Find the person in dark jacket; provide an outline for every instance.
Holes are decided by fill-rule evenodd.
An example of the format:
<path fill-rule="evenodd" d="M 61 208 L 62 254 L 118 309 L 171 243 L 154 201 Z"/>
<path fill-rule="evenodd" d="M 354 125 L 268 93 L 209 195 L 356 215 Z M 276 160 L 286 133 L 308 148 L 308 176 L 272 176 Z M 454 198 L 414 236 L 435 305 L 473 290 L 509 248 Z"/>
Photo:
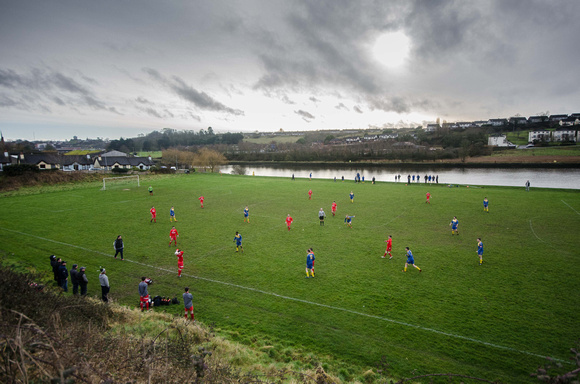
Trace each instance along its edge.
<path fill-rule="evenodd" d="M 80 287 L 80 292 L 81 296 L 85 296 L 87 293 L 87 291 L 88 279 L 85 272 L 86 271 L 86 267 L 82 266 L 78 272 L 77 275 L 77 280 Z"/>
<path fill-rule="evenodd" d="M 68 292 L 68 279 L 69 275 L 68 270 L 66 266 L 66 261 L 62 261 L 60 266 L 58 270 L 59 280 L 60 278 L 60 286 L 63 288 L 64 292 Z"/>
<path fill-rule="evenodd" d="M 57 275 L 58 268 L 57 263 L 57 259 L 55 255 L 51 255 L 50 258 L 50 262 L 51 268 L 53 272 L 54 278 L 54 279 L 58 284 L 58 273 Z"/>
<path fill-rule="evenodd" d="M 73 264 L 72 268 L 70 272 L 70 280 L 72 284 L 73 288 L 72 291 L 73 295 L 77 295 L 78 293 L 79 288 L 78 273 L 78 264 Z"/>
<path fill-rule="evenodd" d="M 60 278 L 59 269 L 62 263 L 62 259 L 57 257 L 55 266 L 53 268 L 53 272 L 55 276 L 55 279 L 59 287 L 62 285 L 61 279 Z"/>
<path fill-rule="evenodd" d="M 114 256 L 115 260 L 120 252 L 121 260 L 125 260 L 124 259 L 123 253 L 124 245 L 121 235 L 118 235 L 117 239 L 114 242 L 114 248 L 116 252 Z"/>

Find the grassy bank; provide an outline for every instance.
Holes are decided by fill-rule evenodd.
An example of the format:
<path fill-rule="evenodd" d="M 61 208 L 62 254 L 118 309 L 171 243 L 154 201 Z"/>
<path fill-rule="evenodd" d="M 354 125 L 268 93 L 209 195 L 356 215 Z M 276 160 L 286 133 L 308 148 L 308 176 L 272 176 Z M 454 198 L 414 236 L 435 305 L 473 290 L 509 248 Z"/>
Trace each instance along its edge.
<path fill-rule="evenodd" d="M 243 344 L 266 349 L 271 357 L 292 360 L 292 350 L 311 351 L 310 366 L 335 359 L 345 363 L 329 370 L 344 381 L 365 380 L 363 374 L 385 358 L 392 376 L 399 377 L 438 372 L 450 372 L 513 383 L 529 381 L 529 374 L 549 356 L 564 360 L 578 338 L 577 309 L 580 305 L 577 229 L 580 225 L 580 195 L 577 191 L 533 190 L 527 194 L 522 189 L 494 187 L 474 188 L 379 183 L 375 185 L 334 182 L 327 180 L 295 180 L 207 174 L 174 175 L 142 180 L 142 188 L 128 187 L 100 191 L 98 187 L 68 190 L 50 189 L 38 194 L 16 194 L 0 199 L 3 208 L 0 220 L 0 242 L 12 261 L 41 270 L 48 270 L 48 255 L 54 254 L 87 267 L 90 295 L 98 295 L 97 270 L 100 265 L 108 268 L 113 300 L 126 305 L 138 305 L 137 285 L 142 275 L 153 277 L 152 295 L 179 296 L 185 285 L 192 287 L 198 320 L 215 324 L 215 331 Z M 174 248 L 168 247 L 169 208 L 175 205 L 180 248 L 185 250 L 185 277 L 177 279 Z M 305 279 L 306 248 L 315 248 L 317 278 Z M 112 260 L 112 242 L 119 233 L 125 238 L 125 261 Z M 422 272 L 412 269 L 403 274 L 404 247 L 409 245 Z M 394 259 L 382 259 L 385 238 L 393 234 Z M 485 247 L 484 266 L 477 265 L 476 237 L 482 237 Z M 237 230 L 244 238 L 244 253 L 236 253 L 232 240 Z M 448 224 L 453 216 L 460 218 L 460 236 L 451 236 Z M 316 213 L 322 206 L 328 215 L 325 226 L 320 226 Z M 158 210 L 158 223 L 149 223 L 149 209 L 153 204 Z M 350 230 L 343 223 L 344 214 L 357 215 Z M 243 223 L 242 209 L 249 206 L 251 223 Z M 290 232 L 283 222 L 288 213 L 295 219 Z M 337 218 L 330 215 L 330 205 L 334 199 L 338 205 Z M 490 199 L 490 213 L 482 212 L 483 197 Z M 181 315 L 181 306 L 166 307 L 169 314 Z M 433 195 L 431 204 L 424 204 L 427 190 Z M 199 208 L 198 196 L 205 196 L 205 209 Z M 151 197 L 145 189 L 150 183 L 155 191 Z M 355 192 L 355 203 L 351 203 L 347 194 Z M 313 200 L 308 200 L 307 190 L 313 189 Z"/>

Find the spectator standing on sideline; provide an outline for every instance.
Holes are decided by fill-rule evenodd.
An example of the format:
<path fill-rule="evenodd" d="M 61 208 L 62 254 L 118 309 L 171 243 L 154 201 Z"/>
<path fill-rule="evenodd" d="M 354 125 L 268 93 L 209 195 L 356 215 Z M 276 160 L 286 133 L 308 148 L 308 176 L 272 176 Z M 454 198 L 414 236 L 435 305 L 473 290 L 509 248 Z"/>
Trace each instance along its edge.
<path fill-rule="evenodd" d="M 86 271 L 86 267 L 82 266 L 79 271 L 77 275 L 77 279 L 80 287 L 80 295 L 82 296 L 86 296 L 87 292 L 88 279 L 85 272 Z"/>
<path fill-rule="evenodd" d="M 419 182 L 420 184 L 420 175 L 417 175 L 416 179 L 418 184 Z"/>
<path fill-rule="evenodd" d="M 424 177 L 424 182 L 427 183 L 428 177 L 426 174 Z"/>
<path fill-rule="evenodd" d="M 408 182 L 409 185 L 411 182 L 411 176 L 409 175 L 407 176 Z"/>
<path fill-rule="evenodd" d="M 372 182 L 373 186 L 375 183 L 375 178 L 373 175 Z"/>
<path fill-rule="evenodd" d="M 100 270 L 99 281 L 101 286 L 102 294 L 102 301 L 106 303 L 108 303 L 108 294 L 110 290 L 110 287 L 108 277 L 106 274 L 106 272 L 105 268 L 101 268 Z"/>
<path fill-rule="evenodd" d="M 530 182 L 528 179 L 525 184 L 525 187 L 526 191 L 529 191 L 530 186 Z"/>
<path fill-rule="evenodd" d="M 60 286 L 63 288 L 64 292 L 68 292 L 68 279 L 69 275 L 68 270 L 66 266 L 66 261 L 62 261 L 58 271 L 59 271 Z"/>
<path fill-rule="evenodd" d="M 189 291 L 189 287 L 185 287 L 183 296 L 185 311 L 185 317 L 187 320 L 187 316 L 188 312 L 190 312 L 191 318 L 192 321 L 196 321 L 194 319 L 193 297 L 193 296 Z"/>
<path fill-rule="evenodd" d="M 149 302 L 148 285 L 145 281 L 147 277 L 142 277 L 140 282 L 138 286 L 139 296 L 140 294 L 140 306 L 142 313 L 144 310 L 144 305 L 146 308 L 148 312 L 149 310 Z"/>
<path fill-rule="evenodd" d="M 124 249 L 124 245 L 121 234 L 120 236 L 119 234 L 118 236 L 114 242 L 114 246 L 115 252 L 114 258 L 117 259 L 117 255 L 120 254 L 121 258 L 121 260 L 124 260 L 123 251 Z"/>
<path fill-rule="evenodd" d="M 58 278 L 58 260 L 55 255 L 51 255 L 50 258 L 50 264 L 52 269 L 55 282 L 58 284 L 59 279 Z"/>
<path fill-rule="evenodd" d="M 436 184 L 438 184 L 438 175 L 436 175 Z"/>
<path fill-rule="evenodd" d="M 79 286 L 78 275 L 78 264 L 73 264 L 72 268 L 70 272 L 70 279 L 73 287 L 72 290 L 73 295 L 77 295 L 78 293 Z"/>
<path fill-rule="evenodd" d="M 412 181 L 415 182 L 415 175 L 412 175 Z"/>

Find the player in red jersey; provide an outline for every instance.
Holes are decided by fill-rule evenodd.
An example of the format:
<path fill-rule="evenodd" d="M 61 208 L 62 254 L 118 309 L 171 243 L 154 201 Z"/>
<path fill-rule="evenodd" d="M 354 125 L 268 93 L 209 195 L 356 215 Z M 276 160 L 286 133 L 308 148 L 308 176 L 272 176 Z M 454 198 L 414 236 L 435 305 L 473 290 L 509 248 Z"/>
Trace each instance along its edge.
<path fill-rule="evenodd" d="M 154 206 L 150 209 L 151 217 L 150 223 L 151 222 L 155 222 L 156 224 L 156 210 Z"/>
<path fill-rule="evenodd" d="M 184 252 L 182 250 L 176 249 L 175 254 L 177 258 L 178 273 L 178 277 L 180 278 L 182 273 L 183 267 L 184 269 L 183 256 Z"/>
<path fill-rule="evenodd" d="M 337 205 L 335 201 L 334 200 L 331 206 L 331 211 L 333 216 L 335 216 L 337 207 Z"/>
<path fill-rule="evenodd" d="M 170 231 L 170 239 L 169 246 L 171 246 L 172 242 L 175 242 L 175 246 L 177 246 L 177 237 L 179 237 L 179 235 L 175 227 L 174 225 Z"/>
<path fill-rule="evenodd" d="M 426 194 L 426 203 L 430 204 L 430 199 L 431 195 L 428 191 Z"/>
<path fill-rule="evenodd" d="M 291 225 L 293 221 L 292 217 L 288 214 L 286 219 L 285 220 L 288 230 L 289 232 L 291 228 Z"/>
<path fill-rule="evenodd" d="M 202 208 L 204 208 L 204 196 L 201 196 L 197 199 L 200 201 L 201 207 Z"/>
<path fill-rule="evenodd" d="M 313 193 L 311 189 L 308 191 L 309 200 L 311 200 L 312 194 Z"/>
<path fill-rule="evenodd" d="M 385 258 L 387 254 L 388 253 L 390 257 L 388 258 L 391 259 L 393 257 L 391 253 L 392 247 L 392 237 L 390 234 L 387 241 L 386 239 L 385 241 L 387 244 L 387 246 L 384 255 L 383 254 L 382 258 Z"/>

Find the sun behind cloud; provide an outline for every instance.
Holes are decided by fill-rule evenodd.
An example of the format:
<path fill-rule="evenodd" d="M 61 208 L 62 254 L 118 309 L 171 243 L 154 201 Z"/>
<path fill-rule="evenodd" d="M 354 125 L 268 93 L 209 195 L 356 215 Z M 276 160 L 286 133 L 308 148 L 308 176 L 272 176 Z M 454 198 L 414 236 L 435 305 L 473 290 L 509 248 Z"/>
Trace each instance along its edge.
<path fill-rule="evenodd" d="M 409 56 L 411 45 L 411 41 L 407 35 L 401 31 L 397 31 L 395 32 L 388 32 L 380 35 L 373 44 L 371 49 L 374 57 L 378 62 L 389 69 L 397 70 L 403 68 Z"/>

